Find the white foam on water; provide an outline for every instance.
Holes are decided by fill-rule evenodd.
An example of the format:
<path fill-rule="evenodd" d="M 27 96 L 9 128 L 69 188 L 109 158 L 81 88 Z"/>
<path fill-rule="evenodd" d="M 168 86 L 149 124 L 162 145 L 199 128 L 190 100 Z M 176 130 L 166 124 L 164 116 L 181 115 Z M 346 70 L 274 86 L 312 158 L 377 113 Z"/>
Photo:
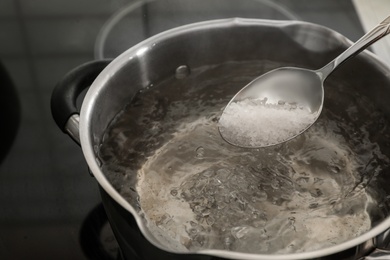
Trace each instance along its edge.
<path fill-rule="evenodd" d="M 220 125 L 219 129 L 224 139 L 235 145 L 246 147 L 262 147 L 271 145 L 286 141 L 301 133 L 311 125 L 316 119 L 317 115 L 295 105 L 282 102 L 278 104 L 266 104 L 265 100 L 255 99 L 247 99 L 229 104 L 224 111 L 219 121 Z"/>
<path fill-rule="evenodd" d="M 263 252 L 277 254 L 310 251 L 331 246 L 347 240 L 370 229 L 371 220 L 366 209 L 372 200 L 368 194 L 363 191 L 354 191 L 348 197 L 344 194 L 355 185 L 354 176 L 340 180 L 332 173 L 317 168 L 315 161 L 327 164 L 334 162 L 344 166 L 340 169 L 343 176 L 356 171 L 360 164 L 352 158 L 346 159 L 344 148 L 336 146 L 337 140 L 329 133 L 321 133 L 321 126 L 315 126 L 306 136 L 306 141 L 303 149 L 284 159 L 289 166 L 268 171 L 262 168 L 254 169 L 255 175 L 249 169 L 237 167 L 235 163 L 238 157 L 243 156 L 243 151 L 224 153 L 223 142 L 212 149 L 203 141 L 201 146 L 197 146 L 200 140 L 207 140 L 204 136 L 208 127 L 207 118 L 202 118 L 189 123 L 181 124 L 171 141 L 166 143 L 152 155 L 148 159 L 139 171 L 140 177 L 136 186 L 144 214 L 148 221 L 148 227 L 162 244 L 173 250 L 184 252 L 209 248 L 224 249 L 242 252 L 255 253 Z M 277 159 L 270 156 L 271 165 L 281 164 Z M 198 157 L 199 147 L 203 148 L 203 157 Z M 304 158 L 310 160 L 307 164 L 299 160 Z M 178 143 L 188 143 L 179 147 Z"/>

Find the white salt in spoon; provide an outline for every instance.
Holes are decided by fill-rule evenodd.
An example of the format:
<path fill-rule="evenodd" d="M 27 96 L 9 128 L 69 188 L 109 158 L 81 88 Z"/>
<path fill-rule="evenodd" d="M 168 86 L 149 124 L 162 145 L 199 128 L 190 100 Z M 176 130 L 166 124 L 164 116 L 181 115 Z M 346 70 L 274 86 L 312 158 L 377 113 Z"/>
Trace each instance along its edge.
<path fill-rule="evenodd" d="M 312 125 L 318 118 L 323 108 L 324 96 L 323 82 L 337 67 L 349 58 L 357 54 L 390 32 L 390 16 L 389 16 L 345 51 L 325 66 L 317 70 L 310 70 L 301 68 L 285 67 L 273 70 L 255 79 L 237 93 L 225 108 L 219 121 L 219 130 L 222 137 L 229 143 L 240 147 L 251 148 L 265 147 L 282 143 L 287 141 L 302 133 Z"/>

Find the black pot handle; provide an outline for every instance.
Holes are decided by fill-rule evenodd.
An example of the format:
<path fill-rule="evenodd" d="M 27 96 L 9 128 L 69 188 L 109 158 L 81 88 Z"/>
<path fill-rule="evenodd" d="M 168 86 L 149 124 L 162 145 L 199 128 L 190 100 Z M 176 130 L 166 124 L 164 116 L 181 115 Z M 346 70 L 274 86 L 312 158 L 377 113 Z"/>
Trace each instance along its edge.
<path fill-rule="evenodd" d="M 64 132 L 69 134 L 66 128 L 66 125 L 71 116 L 79 113 L 76 103 L 77 99 L 81 92 L 90 86 L 95 79 L 101 72 L 112 60 L 95 60 L 97 61 L 92 61 L 79 66 L 67 73 L 63 79 L 58 82 L 52 93 L 51 100 L 51 110 L 53 118 L 60 129 Z"/>

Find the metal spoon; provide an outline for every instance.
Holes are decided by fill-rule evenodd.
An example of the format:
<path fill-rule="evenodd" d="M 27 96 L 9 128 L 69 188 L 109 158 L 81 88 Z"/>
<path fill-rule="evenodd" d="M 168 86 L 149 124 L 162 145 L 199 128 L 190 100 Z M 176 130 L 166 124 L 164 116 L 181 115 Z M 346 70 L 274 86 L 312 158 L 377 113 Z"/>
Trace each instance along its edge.
<path fill-rule="evenodd" d="M 310 70 L 301 68 L 285 67 L 273 70 L 255 79 L 237 93 L 228 104 L 224 110 L 219 121 L 219 130 L 222 137 L 228 142 L 239 147 L 256 148 L 274 145 L 285 142 L 304 132 L 317 120 L 323 108 L 324 96 L 323 82 L 335 69 L 345 61 L 365 49 L 373 43 L 390 33 L 390 16 L 389 16 L 345 51 L 325 66 L 317 70 Z"/>

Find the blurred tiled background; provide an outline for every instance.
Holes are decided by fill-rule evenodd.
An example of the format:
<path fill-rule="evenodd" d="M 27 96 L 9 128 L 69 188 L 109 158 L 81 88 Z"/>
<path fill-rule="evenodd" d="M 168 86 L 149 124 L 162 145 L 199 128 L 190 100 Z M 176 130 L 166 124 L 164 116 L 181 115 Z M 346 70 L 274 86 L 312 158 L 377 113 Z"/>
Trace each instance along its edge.
<path fill-rule="evenodd" d="M 99 198 L 96 183 L 89 175 L 79 147 L 59 131 L 53 122 L 50 112 L 50 96 L 55 83 L 69 70 L 82 63 L 93 59 L 93 47 L 97 32 L 108 17 L 126 2 L 122 1 L 86 0 L 81 1 L 41 0 L 28 1 L 22 0 L 0 0 L 0 58 L 9 72 L 18 92 L 22 111 L 20 125 L 16 140 L 8 156 L 0 167 L 0 259 L 83 259 L 84 257 L 79 245 L 78 235 L 82 221 L 93 207 L 98 204 Z M 7 122 L 0 122 L 3 127 Z"/>
<path fill-rule="evenodd" d="M 19 129 L 14 143 L 8 155 L 0 166 L 0 259 L 86 259 L 79 245 L 79 232 L 82 224 L 88 214 L 100 201 L 96 182 L 89 174 L 80 148 L 58 129 L 52 119 L 50 111 L 50 98 L 51 92 L 57 81 L 68 71 L 78 65 L 95 58 L 94 50 L 97 37 L 103 26 L 114 13 L 124 10 L 136 0 L 0 0 L 0 59 L 10 74 L 18 93 L 22 111 Z M 103 55 L 114 56 L 123 49 L 141 40 L 146 36 L 192 19 L 239 16 L 242 11 L 242 16 L 259 18 L 286 17 L 286 14 L 274 6 L 279 5 L 292 16 L 288 17 L 322 24 L 338 31 L 355 41 L 362 34 L 363 30 L 352 2 L 348 0 L 281 0 L 277 1 L 259 0 L 240 1 L 236 0 L 195 0 L 191 1 L 157 0 L 144 7 L 134 8 L 118 26 L 114 28 L 106 44 L 107 51 L 101 51 Z M 0 118 L 0 127 L 6 127 L 7 123 Z M 146 35 L 145 26 L 149 27 Z"/>

